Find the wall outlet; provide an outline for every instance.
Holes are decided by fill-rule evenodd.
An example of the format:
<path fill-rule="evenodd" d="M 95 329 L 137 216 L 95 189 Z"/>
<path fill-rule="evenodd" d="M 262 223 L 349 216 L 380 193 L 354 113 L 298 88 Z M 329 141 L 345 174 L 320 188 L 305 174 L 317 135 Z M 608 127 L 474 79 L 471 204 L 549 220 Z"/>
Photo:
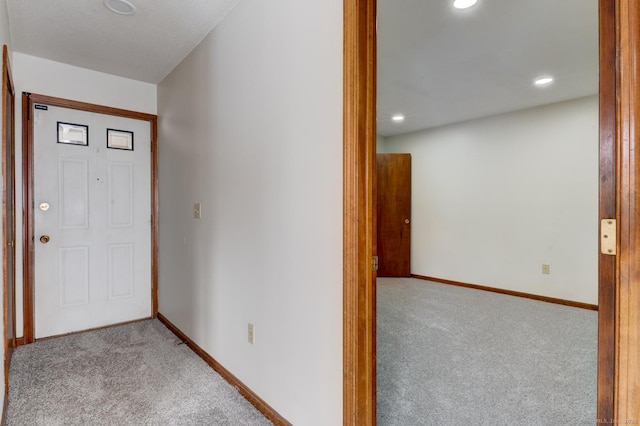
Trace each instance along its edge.
<path fill-rule="evenodd" d="M 255 328 L 253 324 L 249 323 L 248 326 L 248 336 L 247 334 L 248 339 L 248 343 L 253 344 L 254 344 L 255 332 Z"/>
<path fill-rule="evenodd" d="M 546 264 L 543 264 L 542 267 L 542 274 L 550 274 L 550 265 Z"/>

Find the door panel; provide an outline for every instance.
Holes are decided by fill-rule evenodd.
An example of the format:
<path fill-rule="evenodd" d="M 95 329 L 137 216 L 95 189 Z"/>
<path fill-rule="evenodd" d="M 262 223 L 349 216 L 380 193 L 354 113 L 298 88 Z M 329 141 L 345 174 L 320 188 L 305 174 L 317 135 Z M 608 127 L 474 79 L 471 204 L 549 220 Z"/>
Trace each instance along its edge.
<path fill-rule="evenodd" d="M 89 221 L 88 215 L 89 209 L 88 178 L 88 161 L 84 159 L 63 158 L 59 160 L 58 170 L 59 182 L 59 200 L 58 204 L 60 211 L 59 216 L 59 228 L 64 230 L 67 229 L 88 229 Z"/>
<path fill-rule="evenodd" d="M 129 227 L 133 226 L 134 220 L 133 216 L 134 206 L 134 180 L 133 165 L 128 163 L 109 163 L 108 184 L 109 198 L 110 202 L 108 206 L 108 221 L 110 227 Z"/>
<path fill-rule="evenodd" d="M 411 154 L 377 154 L 377 252 L 379 260 L 378 276 L 387 277 L 410 277 L 410 241 L 411 219 Z"/>
<path fill-rule="evenodd" d="M 60 293 L 60 307 L 68 307 L 80 305 L 85 305 L 89 303 L 89 247 L 85 246 L 67 247 L 58 249 L 58 264 Z"/>
<path fill-rule="evenodd" d="M 108 248 L 108 277 L 109 299 L 113 300 L 121 298 L 125 298 L 133 296 L 134 292 L 134 244 L 121 244 L 119 245 L 110 245 Z"/>
<path fill-rule="evenodd" d="M 35 337 L 40 338 L 93 328 L 151 316 L 151 249 L 150 124 L 145 121 L 47 105 L 47 110 L 33 108 L 34 156 L 35 310 Z M 59 121 L 87 126 L 87 145 L 59 143 L 57 129 Z M 132 150 L 107 148 L 107 129 L 117 129 L 132 133 Z"/>

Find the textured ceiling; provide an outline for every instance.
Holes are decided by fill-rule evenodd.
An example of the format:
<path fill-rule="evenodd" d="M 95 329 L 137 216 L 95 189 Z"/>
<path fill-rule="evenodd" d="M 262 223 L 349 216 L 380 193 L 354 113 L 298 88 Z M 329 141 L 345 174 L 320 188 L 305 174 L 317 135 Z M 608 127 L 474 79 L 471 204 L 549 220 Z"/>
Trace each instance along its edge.
<path fill-rule="evenodd" d="M 598 78 L 597 0 L 480 0 L 476 6 L 463 11 L 452 8 L 452 0 L 378 0 L 378 134 L 389 136 L 510 111 L 596 94 Z M 105 8 L 101 0 L 7 0 L 13 49 L 18 52 L 151 83 L 159 83 L 240 0 L 131 0 L 138 12 L 131 16 L 116 15 Z M 551 86 L 540 89 L 532 85 L 533 78 L 543 74 L 552 74 L 557 79 Z M 391 123 L 390 116 L 396 113 L 405 113 L 408 119 L 402 124 Z"/>
<path fill-rule="evenodd" d="M 13 50 L 19 52 L 94 70 L 151 83 L 158 83 L 209 33 L 240 0 L 129 0 L 138 10 L 133 16 L 123 16 L 112 13 L 103 4 L 103 0 L 6 0 L 8 10 Z"/>
<path fill-rule="evenodd" d="M 378 0 L 378 134 L 389 136 L 437 126 L 596 94 L 598 89 L 598 0 L 481 0 L 472 8 L 458 11 L 452 7 L 453 0 Z M 538 88 L 532 85 L 534 78 L 546 74 L 554 76 L 556 81 L 548 87 Z M 402 124 L 391 123 L 390 116 L 396 113 L 405 113 L 408 119 Z"/>

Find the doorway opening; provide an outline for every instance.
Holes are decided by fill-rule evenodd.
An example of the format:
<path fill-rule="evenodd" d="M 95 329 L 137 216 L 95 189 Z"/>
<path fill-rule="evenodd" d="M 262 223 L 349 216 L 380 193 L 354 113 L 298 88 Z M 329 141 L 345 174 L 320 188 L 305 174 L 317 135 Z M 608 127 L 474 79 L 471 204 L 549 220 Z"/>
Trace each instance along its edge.
<path fill-rule="evenodd" d="M 372 270 L 371 259 L 376 254 L 375 239 L 375 191 L 376 43 L 376 0 L 344 0 L 344 245 L 344 425 L 367 424 L 374 425 L 376 421 L 375 381 L 375 303 L 375 274 Z M 634 14 L 625 25 L 634 26 L 638 7 L 629 5 L 628 1 L 599 0 L 600 52 L 600 218 L 616 218 L 619 212 L 617 204 L 618 191 L 625 190 L 616 188 L 617 138 L 616 132 L 618 124 L 616 93 L 629 89 L 632 94 L 635 81 L 625 80 L 626 84 L 617 88 L 618 75 L 616 70 L 617 46 L 616 37 L 621 30 L 616 27 L 617 13 Z M 616 318 L 619 309 L 616 303 L 616 293 L 618 289 L 616 257 L 600 254 L 598 264 L 599 285 L 598 380 L 598 419 L 614 419 L 614 379 L 616 375 Z M 622 104 L 632 116 L 637 113 L 632 104 Z M 619 238 L 626 238 L 633 248 L 633 234 L 623 234 Z M 635 217 L 631 214 L 625 218 L 627 225 L 634 223 Z M 626 177 L 635 178 L 634 169 L 628 169 Z M 625 55 L 633 56 L 633 48 L 628 46 Z M 625 292 L 624 297 L 631 301 L 633 292 Z M 626 65 L 631 70 L 634 62 L 630 61 Z M 625 258 L 630 265 L 633 258 Z M 628 357 L 629 353 L 623 350 L 622 354 Z"/>

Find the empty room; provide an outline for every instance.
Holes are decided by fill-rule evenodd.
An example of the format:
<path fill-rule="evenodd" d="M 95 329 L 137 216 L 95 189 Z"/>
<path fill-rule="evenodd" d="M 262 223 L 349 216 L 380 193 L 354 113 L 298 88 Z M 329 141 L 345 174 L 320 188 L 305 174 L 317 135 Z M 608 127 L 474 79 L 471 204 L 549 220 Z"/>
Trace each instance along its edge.
<path fill-rule="evenodd" d="M 456 8 L 453 2 L 378 1 L 378 121 L 378 291 L 377 295 L 378 425 L 429 424 L 587 424 L 596 420 L 598 268 L 598 1 L 563 1 L 455 2 L 468 8 Z"/>

